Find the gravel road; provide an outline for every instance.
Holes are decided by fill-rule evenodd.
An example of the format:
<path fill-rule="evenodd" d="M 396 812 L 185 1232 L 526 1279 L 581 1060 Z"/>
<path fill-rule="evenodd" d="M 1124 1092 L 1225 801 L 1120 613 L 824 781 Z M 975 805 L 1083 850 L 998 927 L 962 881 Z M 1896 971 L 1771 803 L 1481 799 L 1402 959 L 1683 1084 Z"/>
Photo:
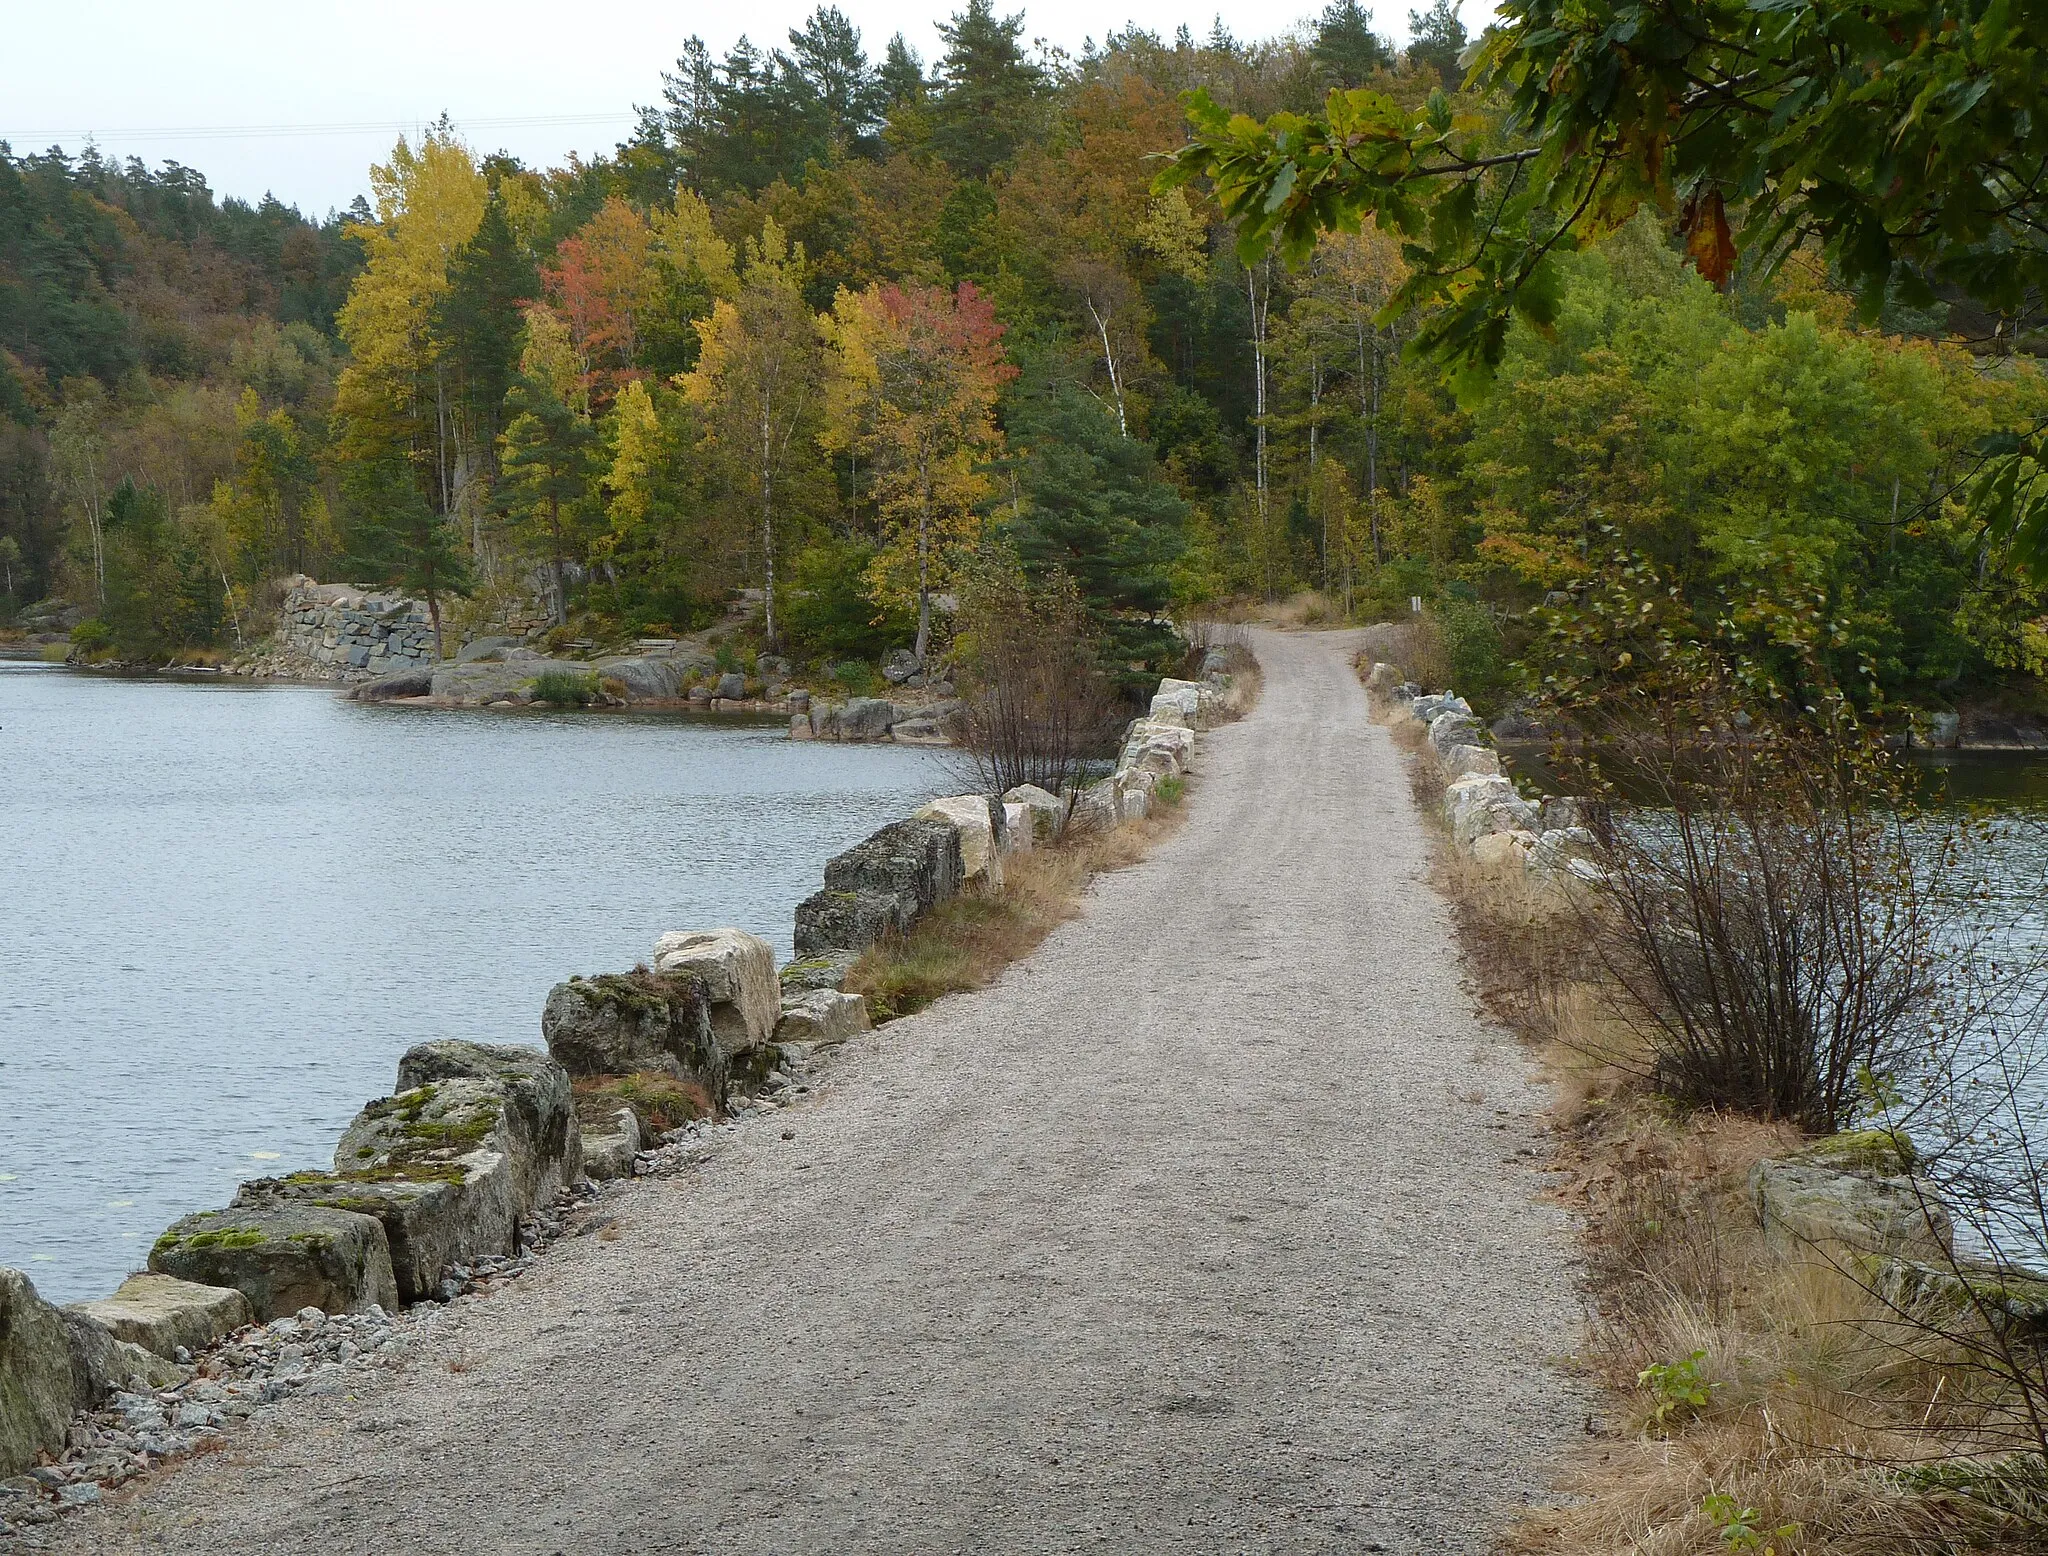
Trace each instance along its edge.
<path fill-rule="evenodd" d="M 1549 1461 L 1580 1428 L 1582 1400 L 1551 1361 L 1572 1347 L 1579 1314 L 1564 1217 L 1541 1203 L 1539 1097 L 1511 1041 L 1479 1020 L 1461 983 L 1448 913 L 1424 881 L 1426 849 L 1401 764 L 1348 666 L 1351 635 L 1259 633 L 1266 692 L 1250 718 L 1203 738 L 1186 826 L 1142 865 L 1099 880 L 1084 913 L 986 993 L 952 999 L 851 1048 L 798 1107 L 751 1122 L 701 1170 L 622 1192 L 616 1238 L 568 1242 L 511 1291 L 446 1313 L 431 1358 L 350 1398 L 307 1400 L 213 1454 L 53 1531 L 53 1549 L 288 1556 L 812 1552 L 1479 1552 L 1522 1500 L 1543 1495 Z"/>

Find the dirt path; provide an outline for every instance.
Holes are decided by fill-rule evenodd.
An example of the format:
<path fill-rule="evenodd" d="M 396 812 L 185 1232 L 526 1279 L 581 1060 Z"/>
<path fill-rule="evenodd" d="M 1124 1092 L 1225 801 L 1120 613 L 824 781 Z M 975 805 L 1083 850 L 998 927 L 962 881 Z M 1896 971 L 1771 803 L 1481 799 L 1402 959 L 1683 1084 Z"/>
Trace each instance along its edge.
<path fill-rule="evenodd" d="M 1426 849 L 1390 739 L 1368 720 L 1344 636 L 1259 634 L 1266 690 L 1252 718 L 1204 738 L 1188 825 L 1143 865 L 1100 880 L 1086 911 L 995 987 L 901 1022 L 837 1063 L 805 1105 L 755 1122 L 695 1176 L 635 1186 L 619 1200 L 621 1236 L 569 1243 L 511 1292 L 446 1315 L 443 1355 L 351 1399 L 304 1401 L 274 1433 L 165 1477 L 132 1501 L 64 1524 L 58 1549 L 337 1556 L 359 1553 L 1118 1552 L 1478 1552 L 1581 1421 L 1575 1393 L 1545 1361 L 1571 1347 L 1577 1315 L 1563 1218 L 1538 1204 L 1536 1096 L 1508 1040 L 1480 1024 L 1461 988 L 1447 912 L 1421 879 Z"/>

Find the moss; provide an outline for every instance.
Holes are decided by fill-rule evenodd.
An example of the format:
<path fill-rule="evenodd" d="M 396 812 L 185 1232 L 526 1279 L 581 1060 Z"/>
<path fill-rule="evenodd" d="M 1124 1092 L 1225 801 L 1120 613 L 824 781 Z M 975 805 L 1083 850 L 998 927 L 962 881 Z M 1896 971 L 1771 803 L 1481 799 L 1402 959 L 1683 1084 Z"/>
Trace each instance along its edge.
<path fill-rule="evenodd" d="M 176 1250 L 181 1244 L 182 1240 L 176 1233 L 166 1232 L 158 1238 L 152 1246 L 151 1252 L 152 1256 L 168 1254 Z"/>
<path fill-rule="evenodd" d="M 308 1248 L 323 1250 L 331 1246 L 333 1240 L 328 1233 L 316 1231 L 304 1231 L 288 1235 L 288 1241 Z"/>
<path fill-rule="evenodd" d="M 256 1228 L 234 1228 L 218 1231 L 207 1231 L 194 1234 L 186 1240 L 186 1246 L 195 1251 L 210 1249 L 240 1249 L 258 1246 L 268 1241 L 266 1234 Z"/>
<path fill-rule="evenodd" d="M 1808 1160 L 1843 1172 L 1882 1176 L 1898 1176 L 1911 1173 L 1918 1161 L 1917 1152 L 1909 1137 L 1901 1130 L 1880 1128 L 1844 1132 L 1818 1140 L 1799 1154 Z"/>
<path fill-rule="evenodd" d="M 589 1077 L 573 1083 L 580 1116 L 594 1128 L 609 1127 L 609 1116 L 621 1105 L 631 1108 L 645 1129 L 657 1134 L 713 1112 L 710 1096 L 701 1086 L 666 1075 L 645 1073 L 622 1076 Z"/>

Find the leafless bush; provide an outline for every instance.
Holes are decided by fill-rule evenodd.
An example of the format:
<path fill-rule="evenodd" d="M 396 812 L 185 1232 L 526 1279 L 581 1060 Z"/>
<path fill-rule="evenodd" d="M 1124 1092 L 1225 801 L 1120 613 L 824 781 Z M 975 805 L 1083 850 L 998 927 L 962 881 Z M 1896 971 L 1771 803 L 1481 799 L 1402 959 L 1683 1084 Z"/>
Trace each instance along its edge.
<path fill-rule="evenodd" d="M 1058 572 L 1042 584 L 1031 584 L 1014 565 L 997 558 L 978 565 L 963 585 L 956 645 L 963 704 L 956 734 L 977 788 L 998 794 L 1018 785 L 1034 784 L 1056 794 L 1083 781 L 1091 765 L 1112 751 L 1123 717 L 1111 687 L 1094 662 L 1087 617 L 1071 578 Z"/>

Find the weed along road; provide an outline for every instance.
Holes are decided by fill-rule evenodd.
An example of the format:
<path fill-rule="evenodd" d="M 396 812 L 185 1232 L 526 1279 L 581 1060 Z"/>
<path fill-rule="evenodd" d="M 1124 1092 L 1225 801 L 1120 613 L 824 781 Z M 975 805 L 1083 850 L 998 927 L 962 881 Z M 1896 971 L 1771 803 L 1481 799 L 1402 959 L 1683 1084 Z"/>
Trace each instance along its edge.
<path fill-rule="evenodd" d="M 801 1105 L 748 1123 L 693 1173 L 630 1187 L 604 1234 L 570 1240 L 510 1290 L 448 1312 L 416 1364 L 346 1395 L 300 1401 L 265 1429 L 44 1534 L 57 1550 L 298 1553 L 1069 1552 L 1482 1552 L 1518 1504 L 1546 1493 L 1550 1456 L 1580 1428 L 1584 1405 L 1552 1361 L 1572 1349 L 1579 1314 L 1564 1216 L 1541 1202 L 1539 1097 L 1509 1039 L 1480 1022 L 1462 985 L 1449 915 L 1425 881 L 1429 843 L 1389 736 L 1369 721 L 1347 634 L 1260 634 L 1265 694 L 1246 720 L 1204 737 L 1184 827 L 1138 866 L 1099 878 L 1082 913 L 988 991 L 953 998 L 848 1046 Z"/>

